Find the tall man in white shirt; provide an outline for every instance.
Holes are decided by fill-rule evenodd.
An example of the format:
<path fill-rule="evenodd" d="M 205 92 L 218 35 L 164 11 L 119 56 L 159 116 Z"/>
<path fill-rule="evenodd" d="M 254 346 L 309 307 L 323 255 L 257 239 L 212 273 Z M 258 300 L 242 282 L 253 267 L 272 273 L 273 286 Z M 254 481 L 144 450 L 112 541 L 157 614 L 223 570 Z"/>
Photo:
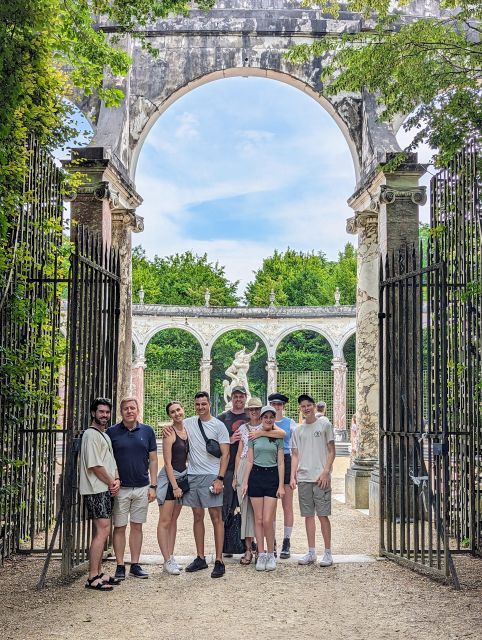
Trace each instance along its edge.
<path fill-rule="evenodd" d="M 308 553 L 299 560 L 299 564 L 307 565 L 316 562 L 316 535 L 315 512 L 319 519 L 325 550 L 320 566 L 325 567 L 333 564 L 331 549 L 331 526 L 329 518 L 331 514 L 331 474 L 334 460 L 336 456 L 333 429 L 329 419 L 323 416 L 316 419 L 315 413 L 316 407 L 315 402 L 311 396 L 304 394 L 299 396 L 298 403 L 305 420 L 293 433 L 292 442 L 292 465 L 290 486 L 295 489 L 298 482 L 298 493 L 300 512 L 305 519 L 305 524 L 308 542 Z"/>
<path fill-rule="evenodd" d="M 225 568 L 222 558 L 222 553 L 224 538 L 224 525 L 222 517 L 224 479 L 229 459 L 229 451 L 230 437 L 224 424 L 219 420 L 211 415 L 211 404 L 209 394 L 201 390 L 195 396 L 195 409 L 197 415 L 184 420 L 184 425 L 189 438 L 188 471 L 189 491 L 183 495 L 183 505 L 192 507 L 194 520 L 193 525 L 197 556 L 191 564 L 186 567 L 187 572 L 199 571 L 208 567 L 205 557 L 204 549 L 205 529 L 204 522 L 205 510 L 207 507 L 213 526 L 214 532 L 216 556 L 214 568 L 211 574 L 213 578 L 221 577 L 225 572 Z M 215 457 L 207 452 L 206 445 L 199 423 L 201 421 L 206 438 L 215 440 L 220 444 L 221 458 Z"/>

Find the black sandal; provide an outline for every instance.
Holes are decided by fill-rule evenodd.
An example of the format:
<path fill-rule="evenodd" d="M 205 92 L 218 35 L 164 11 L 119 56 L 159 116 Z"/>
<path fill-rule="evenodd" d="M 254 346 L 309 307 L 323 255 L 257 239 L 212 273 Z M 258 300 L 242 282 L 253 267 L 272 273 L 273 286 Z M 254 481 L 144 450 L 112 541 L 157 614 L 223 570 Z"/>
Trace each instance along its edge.
<path fill-rule="evenodd" d="M 99 582 L 98 584 L 94 585 L 93 584 L 96 580 L 101 579 L 101 576 L 97 575 L 92 578 L 87 580 L 85 587 L 86 588 L 99 591 L 111 591 L 113 590 L 113 586 L 109 586 L 108 584 L 103 582 Z"/>
<path fill-rule="evenodd" d="M 111 576 L 108 577 L 110 578 L 103 580 L 102 579 L 103 584 L 116 586 L 120 585 L 122 581 Z M 101 580 L 105 574 L 103 573 L 98 576 Z"/>

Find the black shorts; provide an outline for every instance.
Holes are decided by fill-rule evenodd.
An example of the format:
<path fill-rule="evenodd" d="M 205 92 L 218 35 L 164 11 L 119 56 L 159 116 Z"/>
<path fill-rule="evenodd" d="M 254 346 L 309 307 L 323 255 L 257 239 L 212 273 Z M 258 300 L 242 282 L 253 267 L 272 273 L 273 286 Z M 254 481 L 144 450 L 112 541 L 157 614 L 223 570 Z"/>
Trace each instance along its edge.
<path fill-rule="evenodd" d="M 284 482 L 285 486 L 290 484 L 291 472 L 291 454 L 286 454 L 285 452 L 284 457 Z"/>
<path fill-rule="evenodd" d="M 89 494 L 84 496 L 84 500 L 86 505 L 89 519 L 110 519 L 112 516 L 113 504 L 114 500 L 109 491 L 96 494 Z"/>
<path fill-rule="evenodd" d="M 268 467 L 262 467 L 255 465 L 253 465 L 249 478 L 248 485 L 248 496 L 253 498 L 258 497 L 268 497 L 277 498 L 276 494 L 279 486 L 279 479 L 278 466 Z"/>
<path fill-rule="evenodd" d="M 169 481 L 166 494 L 165 501 L 171 501 L 176 500 L 176 499 L 173 493 L 173 488 L 171 483 Z"/>

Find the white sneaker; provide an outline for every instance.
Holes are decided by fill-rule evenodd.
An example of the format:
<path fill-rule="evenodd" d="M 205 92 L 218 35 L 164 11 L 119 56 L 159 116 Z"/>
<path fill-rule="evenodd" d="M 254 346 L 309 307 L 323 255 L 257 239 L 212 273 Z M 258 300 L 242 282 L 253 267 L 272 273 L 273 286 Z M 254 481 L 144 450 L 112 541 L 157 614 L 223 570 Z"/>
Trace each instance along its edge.
<path fill-rule="evenodd" d="M 333 558 L 331 552 L 326 552 L 326 550 L 319 564 L 320 567 L 324 567 L 331 566 L 333 563 Z"/>
<path fill-rule="evenodd" d="M 258 571 L 262 571 L 266 570 L 267 560 L 267 554 L 265 553 L 260 553 L 257 560 L 255 569 Z"/>
<path fill-rule="evenodd" d="M 276 560 L 274 556 L 274 553 L 268 553 L 267 555 L 267 559 L 265 567 L 267 572 L 268 571 L 272 571 L 276 569 Z"/>
<path fill-rule="evenodd" d="M 313 564 L 316 562 L 317 558 L 316 554 L 312 553 L 313 552 L 308 552 L 308 553 L 298 560 L 298 564 L 301 565 L 308 565 Z"/>
<path fill-rule="evenodd" d="M 163 568 L 164 572 L 165 572 L 170 575 L 179 575 L 180 571 L 175 560 L 171 558 L 164 562 L 164 566 Z"/>

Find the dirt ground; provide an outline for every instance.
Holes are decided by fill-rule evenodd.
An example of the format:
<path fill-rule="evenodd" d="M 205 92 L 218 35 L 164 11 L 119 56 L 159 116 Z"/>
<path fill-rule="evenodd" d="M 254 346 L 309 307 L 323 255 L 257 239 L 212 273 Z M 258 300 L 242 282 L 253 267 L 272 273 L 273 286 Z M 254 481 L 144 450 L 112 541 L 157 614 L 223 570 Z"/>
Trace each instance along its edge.
<path fill-rule="evenodd" d="M 4 640 L 84 639 L 203 640 L 249 639 L 279 640 L 296 638 L 342 640 L 350 638 L 377 640 L 387 639 L 426 640 L 482 639 L 482 560 L 468 558 L 456 560 L 462 588 L 459 592 L 385 560 L 376 560 L 378 524 L 362 512 L 352 510 L 338 500 L 333 500 L 333 551 L 334 555 L 367 554 L 373 556 L 373 562 L 345 562 L 323 569 L 317 566 L 301 567 L 290 561 L 279 561 L 275 573 L 256 572 L 253 565 L 242 568 L 236 559 L 227 562 L 226 576 L 217 580 L 210 579 L 210 570 L 176 577 L 163 574 L 160 556 L 152 559 L 156 564 L 144 564 L 151 574 L 148 580 L 129 579 L 109 594 L 84 590 L 85 573 L 64 584 L 56 577 L 60 569 L 58 559 L 52 562 L 46 588 L 39 593 L 34 589 L 42 564 L 42 560 L 16 556 L 0 570 L 0 637 Z M 176 556 L 188 556 L 194 553 L 191 513 L 185 508 L 181 515 Z M 151 505 L 143 550 L 145 554 L 159 554 L 155 535 L 157 515 L 157 505 Z M 306 545 L 302 520 L 296 510 L 291 550 L 304 554 Z M 343 493 L 343 469 L 339 468 L 334 481 L 334 493 Z M 206 518 L 206 552 L 213 552 L 212 531 Z M 282 515 L 278 513 L 278 539 L 282 539 Z M 105 570 L 113 572 L 115 564 L 106 560 Z"/>

